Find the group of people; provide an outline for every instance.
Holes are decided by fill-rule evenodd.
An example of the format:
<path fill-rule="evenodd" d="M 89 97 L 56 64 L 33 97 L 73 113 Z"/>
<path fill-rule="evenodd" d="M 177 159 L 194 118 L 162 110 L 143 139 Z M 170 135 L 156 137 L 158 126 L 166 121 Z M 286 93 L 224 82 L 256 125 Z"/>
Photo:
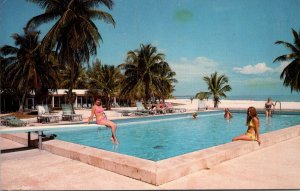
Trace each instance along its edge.
<path fill-rule="evenodd" d="M 166 112 L 166 108 L 167 110 L 165 103 L 164 105 L 163 101 L 161 101 L 158 103 L 152 102 L 149 108 L 150 108 L 150 112 L 153 114 L 157 114 L 160 113 L 165 114 Z"/>
<path fill-rule="evenodd" d="M 261 142 L 259 134 L 259 120 L 256 109 L 255 107 L 249 107 L 247 111 L 246 123 L 248 128 L 247 129 L 246 133 L 238 136 L 232 139 L 232 141 L 242 140 L 251 141 L 257 141 L 260 146 Z M 96 123 L 100 125 L 104 125 L 110 128 L 112 133 L 111 137 L 111 141 L 115 144 L 119 144 L 116 134 L 117 125 L 113 122 L 107 119 L 107 118 L 104 112 L 104 109 L 101 104 L 101 99 L 97 98 L 92 108 L 90 117 L 88 119 L 87 123 L 88 123 L 93 120 L 94 116 L 96 116 Z M 265 104 L 266 114 L 267 118 L 271 116 L 271 110 L 272 106 L 275 106 L 272 101 L 269 97 L 266 103 Z M 165 108 L 163 102 L 158 103 L 160 104 L 152 104 L 150 108 L 152 111 L 159 112 L 163 112 L 164 108 Z M 230 112 L 228 108 L 224 108 L 224 117 L 225 119 L 229 119 L 233 117 L 232 113 Z M 197 113 L 193 113 L 191 118 L 196 119 L 197 117 Z"/>

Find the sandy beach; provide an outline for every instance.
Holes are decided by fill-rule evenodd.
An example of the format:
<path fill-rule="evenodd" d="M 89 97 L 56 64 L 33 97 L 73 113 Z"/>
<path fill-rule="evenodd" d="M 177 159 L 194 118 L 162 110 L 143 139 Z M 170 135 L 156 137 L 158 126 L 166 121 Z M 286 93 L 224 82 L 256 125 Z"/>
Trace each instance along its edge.
<path fill-rule="evenodd" d="M 219 104 L 218 108 L 214 108 L 213 100 L 209 99 L 203 101 L 209 110 L 223 110 L 224 108 L 244 110 L 251 106 L 255 107 L 259 110 L 264 110 L 265 101 L 242 100 L 221 100 Z M 194 112 L 198 111 L 198 105 L 200 101 L 195 98 L 191 103 L 190 99 L 167 99 L 166 102 L 172 102 L 174 108 L 185 108 L 187 112 Z M 122 116 L 120 111 L 125 110 L 134 111 L 138 108 L 134 107 L 117 107 L 110 110 L 105 111 L 105 112 L 109 119 L 113 120 L 114 119 L 124 119 L 130 117 L 137 117 L 133 115 L 129 116 Z M 276 103 L 274 110 L 287 110 L 300 111 L 300 102 L 273 102 Z M 90 115 L 91 109 L 75 109 L 76 114 L 83 114 L 83 121 L 86 121 Z M 32 118 L 22 120 L 26 121 L 32 125 L 39 125 L 39 123 L 36 123 L 36 117 Z M 54 111 L 59 115 L 62 115 L 62 110 L 58 111 Z M 63 121 L 58 122 L 61 123 L 67 123 L 69 122 Z M 8 114 L 0 114 L 0 117 L 6 115 Z"/>
<path fill-rule="evenodd" d="M 218 107 L 219 108 L 213 108 L 213 101 L 209 99 L 204 101 L 208 108 L 209 109 L 218 109 L 223 110 L 224 108 L 235 109 L 240 109 L 245 110 L 249 107 L 252 106 L 257 108 L 258 109 L 262 110 L 264 109 L 265 101 L 242 100 L 221 100 L 221 102 Z M 176 108 L 184 108 L 189 112 L 193 112 L 198 111 L 198 106 L 199 100 L 194 99 L 191 103 L 191 99 L 169 99 L 165 101 L 170 102 L 176 105 L 172 107 Z M 300 102 L 277 102 L 275 106 L 275 110 L 296 110 L 300 111 Z M 125 118 L 127 117 L 121 115 L 121 113 L 117 111 L 126 110 L 136 110 L 136 107 L 121 107 L 117 108 L 113 108 L 109 111 L 105 111 L 106 115 L 111 119 L 120 119 Z M 76 110 L 76 113 L 81 114 L 83 114 L 83 118 L 84 120 L 88 118 L 90 114 L 90 110 L 86 109 L 82 109 L 80 110 Z"/>

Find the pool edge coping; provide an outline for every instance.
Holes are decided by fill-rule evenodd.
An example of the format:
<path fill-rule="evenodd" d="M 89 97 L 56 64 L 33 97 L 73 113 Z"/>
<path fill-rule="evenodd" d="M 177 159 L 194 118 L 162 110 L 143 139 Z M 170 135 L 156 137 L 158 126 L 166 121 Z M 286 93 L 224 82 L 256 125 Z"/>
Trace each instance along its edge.
<path fill-rule="evenodd" d="M 201 170 L 210 168 L 225 161 L 241 156 L 251 152 L 271 146 L 275 144 L 295 137 L 300 136 L 300 125 L 293 126 L 270 132 L 261 135 L 262 144 L 260 147 L 257 142 L 240 141 L 232 142 L 200 150 L 174 157 L 158 161 L 153 161 L 130 156 L 91 147 L 63 141 L 59 140 L 51 140 L 43 143 L 43 149 L 51 153 L 78 161 L 123 175 L 129 177 L 148 183 L 152 184 L 157 186 L 171 181 Z M 7 138 L 15 136 L 10 134 L 5 134 L 3 137 Z"/>

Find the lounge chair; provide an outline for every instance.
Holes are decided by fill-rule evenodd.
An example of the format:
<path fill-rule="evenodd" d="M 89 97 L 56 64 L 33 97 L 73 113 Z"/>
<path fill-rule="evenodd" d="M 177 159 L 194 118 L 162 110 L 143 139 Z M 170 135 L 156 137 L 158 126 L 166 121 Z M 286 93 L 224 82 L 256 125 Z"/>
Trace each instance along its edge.
<path fill-rule="evenodd" d="M 207 109 L 206 101 L 204 100 L 199 100 L 198 103 L 198 111 L 201 111 L 202 109 L 202 111 Z"/>
<path fill-rule="evenodd" d="M 171 102 L 167 102 L 168 104 L 168 106 L 166 107 L 171 108 L 171 111 L 174 112 L 180 112 L 180 113 L 188 111 L 185 109 L 187 108 L 181 108 L 173 107 Z"/>
<path fill-rule="evenodd" d="M 26 126 L 28 123 L 24 121 L 23 121 L 18 118 L 14 116 L 3 116 L 5 117 L 1 117 L 1 125 L 9 126 L 18 127 Z"/>
<path fill-rule="evenodd" d="M 51 114 L 49 110 L 49 107 L 46 105 L 37 105 L 36 108 L 38 112 L 37 121 L 38 123 L 42 123 L 57 122 L 59 121 L 59 117 L 61 117 L 59 115 Z"/>
<path fill-rule="evenodd" d="M 128 110 L 117 110 L 118 113 L 121 113 L 122 116 L 130 116 L 131 113 L 134 113 L 134 111 Z"/>
<path fill-rule="evenodd" d="M 76 119 L 80 121 L 82 121 L 82 114 L 76 114 L 74 113 L 71 105 L 69 104 L 61 104 L 61 105 L 63 112 L 62 116 L 62 120 L 68 120 L 75 121 Z"/>
<path fill-rule="evenodd" d="M 165 102 L 166 110 L 167 113 L 174 113 L 175 111 L 175 110 L 172 105 L 173 104 L 169 102 Z"/>
<path fill-rule="evenodd" d="M 133 113 L 136 115 L 147 115 L 151 113 L 151 111 L 145 108 L 143 104 L 141 103 L 143 102 L 136 102 L 137 110 Z"/>

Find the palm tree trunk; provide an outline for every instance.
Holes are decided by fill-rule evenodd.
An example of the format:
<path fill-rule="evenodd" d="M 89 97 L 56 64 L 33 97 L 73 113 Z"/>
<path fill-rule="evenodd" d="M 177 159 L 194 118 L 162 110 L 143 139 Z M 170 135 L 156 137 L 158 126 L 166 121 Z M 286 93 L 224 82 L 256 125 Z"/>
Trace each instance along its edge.
<path fill-rule="evenodd" d="M 214 108 L 218 108 L 218 101 L 216 100 L 214 100 Z"/>
<path fill-rule="evenodd" d="M 25 91 L 22 97 L 19 108 L 18 112 L 21 113 L 25 112 L 24 111 L 24 104 L 27 92 L 28 91 Z"/>
<path fill-rule="evenodd" d="M 67 99 L 68 104 L 70 104 L 72 109 L 72 113 L 75 113 L 74 105 L 73 104 L 73 100 L 72 91 L 73 89 L 71 85 L 68 90 Z"/>
<path fill-rule="evenodd" d="M 108 97 L 108 101 L 106 105 L 106 109 L 109 110 L 111 109 L 110 104 L 110 100 L 111 100 L 109 95 L 106 97 Z"/>

